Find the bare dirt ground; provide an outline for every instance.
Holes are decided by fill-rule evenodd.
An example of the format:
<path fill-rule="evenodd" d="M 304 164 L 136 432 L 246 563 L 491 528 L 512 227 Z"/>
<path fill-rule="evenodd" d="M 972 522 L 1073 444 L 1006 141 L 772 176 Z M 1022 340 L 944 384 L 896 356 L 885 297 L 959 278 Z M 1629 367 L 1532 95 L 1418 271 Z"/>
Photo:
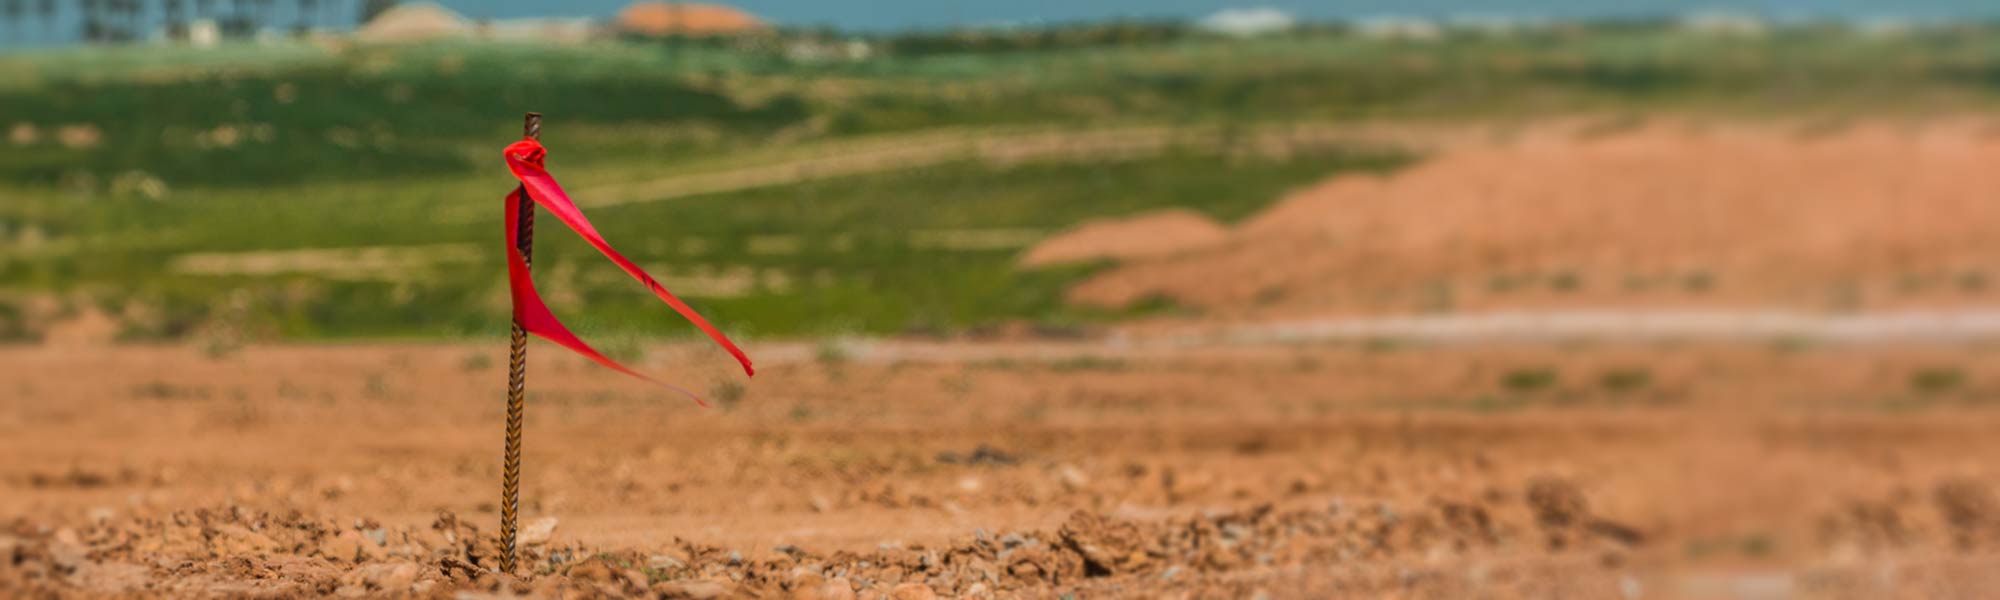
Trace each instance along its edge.
<path fill-rule="evenodd" d="M 541 346 L 533 353 L 524 503 L 530 542 L 520 575 L 493 574 L 504 358 L 499 344 L 261 347 L 217 358 L 178 347 L 0 348 L 0 596 L 469 596 L 518 594 L 683 597 L 915 598 L 932 597 L 1976 597 L 1994 583 L 2000 512 L 1995 492 L 2000 359 L 1989 345 L 1813 348 L 1785 345 L 1218 346 L 1135 352 L 1099 342 L 887 344 L 863 350 L 753 343 L 767 368 L 743 388 L 723 383 L 724 359 L 695 346 L 656 347 L 640 363 L 685 383 L 713 382 L 706 411 Z"/>
<path fill-rule="evenodd" d="M 1233 320 L 1566 307 L 1782 307 L 1829 311 L 1985 306 L 1994 303 L 2000 205 L 1992 200 L 1999 187 L 2000 136 L 1990 123 L 1965 119 L 1907 123 L 1862 120 L 1832 125 L 1723 124 L 1660 118 L 1598 129 L 1563 123 L 1536 126 L 1516 136 L 1441 146 L 1437 155 L 1386 177 L 1362 174 L 1339 176 L 1298 192 L 1237 226 L 1219 243 L 1211 232 L 1185 252 L 1131 259 L 1072 290 L 1072 301 L 1117 307 L 1159 297 Z M 1114 231 L 1122 238 L 1152 238 L 1146 231 Z M 1088 246 L 1092 240 L 1058 239 L 1049 242 Z"/>
<path fill-rule="evenodd" d="M 1717 130 L 1694 123 L 1605 122 L 1581 127 L 1471 128 L 1424 138 L 1449 151 L 1385 180 L 1337 179 L 1302 192 L 1266 213 L 1185 248 L 1115 221 L 1065 235 L 1074 250 L 1126 260 L 1075 290 L 1077 300 L 1119 304 L 1159 295 L 1206 311 L 1065 341 L 1005 339 L 747 344 L 762 368 L 753 382 L 733 382 L 728 359 L 697 345 L 653 347 L 636 366 L 700 390 L 717 406 L 707 410 L 540 345 L 532 356 L 524 488 L 525 566 L 512 576 L 494 573 L 505 356 L 503 343 L 254 347 L 218 355 L 184 347 L 103 347 L 80 342 L 0 350 L 0 596 L 250 596 L 928 598 L 932 597 L 1515 598 L 1979 598 L 2000 583 L 2000 411 L 2000 344 L 1995 344 L 1996 129 L 1959 123 L 1826 125 Z M 1151 149 L 1160 136 L 1132 134 L 1102 144 Z M 748 185 L 823 172 L 798 172 L 695 185 Z M 847 165 L 868 170 L 904 162 L 896 155 Z"/>

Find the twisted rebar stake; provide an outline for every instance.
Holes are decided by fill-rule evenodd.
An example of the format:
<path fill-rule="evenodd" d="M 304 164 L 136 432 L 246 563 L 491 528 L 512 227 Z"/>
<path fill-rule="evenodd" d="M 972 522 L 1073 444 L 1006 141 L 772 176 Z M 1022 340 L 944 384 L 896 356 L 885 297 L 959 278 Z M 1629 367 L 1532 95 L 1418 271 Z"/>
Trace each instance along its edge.
<path fill-rule="evenodd" d="M 527 333 L 519 321 L 512 323 L 510 365 L 508 378 L 501 514 L 501 543 L 500 572 L 511 573 L 515 571 L 518 507 L 518 490 L 521 462 L 522 432 L 525 404 L 525 378 Z M 524 185 L 517 189 L 520 199 L 518 210 L 518 248 L 527 264 L 531 267 L 535 206 Z M 525 116 L 524 135 L 530 139 L 539 139 L 541 114 L 530 112 Z"/>

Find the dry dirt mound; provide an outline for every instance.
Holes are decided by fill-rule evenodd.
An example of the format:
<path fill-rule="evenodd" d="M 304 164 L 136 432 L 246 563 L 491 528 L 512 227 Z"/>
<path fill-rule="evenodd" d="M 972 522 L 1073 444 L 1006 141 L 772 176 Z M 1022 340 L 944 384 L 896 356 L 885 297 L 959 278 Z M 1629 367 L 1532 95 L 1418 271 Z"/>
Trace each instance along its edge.
<path fill-rule="evenodd" d="M 1037 243 L 1022 256 L 1018 264 L 1029 267 L 1108 260 L 1126 261 L 1163 258 L 1211 246 L 1227 238 L 1227 230 L 1205 215 L 1188 210 L 1172 209 L 1144 213 L 1127 217 L 1090 221 Z"/>
<path fill-rule="evenodd" d="M 472 25 L 455 12 L 434 3 L 422 2 L 396 6 L 384 12 L 361 27 L 354 36 L 361 41 L 382 43 L 415 42 L 468 37 L 473 31 Z"/>
<path fill-rule="evenodd" d="M 81 525 L 14 524 L 0 531 L 0 593 L 295 596 L 428 595 L 469 591 L 542 596 L 705 598 L 732 596 L 817 598 L 892 597 L 896 598 L 985 597 L 1085 589 L 1108 593 L 1171 587 L 1216 590 L 1246 583 L 1228 574 L 1282 567 L 1347 564 L 1420 555 L 1434 566 L 1516 545 L 1545 549 L 1549 556 L 1580 554 L 1585 565 L 1627 552 L 1643 540 L 1635 530 L 1590 515 L 1579 492 L 1564 480 L 1531 482 L 1519 501 L 1501 497 L 1437 500 L 1421 506 L 1344 505 L 1278 510 L 1269 505 L 1158 521 L 1123 520 L 1088 511 L 1077 511 L 1055 531 L 983 532 L 940 547 L 885 545 L 870 553 L 821 553 L 783 544 L 759 556 L 682 541 L 658 549 L 597 549 L 539 541 L 525 549 L 519 578 L 493 573 L 497 543 L 448 512 L 427 527 L 385 527 L 366 519 L 323 518 L 228 507 L 125 517 L 97 515 Z M 1401 589 L 1411 584 L 1401 576 L 1343 583 Z M 1441 590 L 1468 584 L 1440 579 L 1426 585 Z M 1487 592 L 1505 587 L 1483 583 Z"/>
<path fill-rule="evenodd" d="M 1859 125 L 1832 132 L 1747 128 L 1705 128 L 1674 124 L 1592 136 L 1539 136 L 1498 144 L 1459 146 L 1391 177 L 1342 176 L 1298 193 L 1233 230 L 1228 240 L 1205 251 L 1133 261 L 1072 289 L 1072 301 L 1119 307 L 1155 295 L 1225 314 L 1403 313 L 1490 308 L 1683 305 L 1780 306 L 1820 309 L 1991 303 L 2000 228 L 2000 138 L 1968 124 L 1918 128 Z"/>
<path fill-rule="evenodd" d="M 652 36 L 687 35 L 704 36 L 738 34 L 765 30 L 769 27 L 756 17 L 732 7 L 713 4 L 653 2 L 637 2 L 621 10 L 616 19 L 616 25 L 622 31 L 634 34 Z"/>

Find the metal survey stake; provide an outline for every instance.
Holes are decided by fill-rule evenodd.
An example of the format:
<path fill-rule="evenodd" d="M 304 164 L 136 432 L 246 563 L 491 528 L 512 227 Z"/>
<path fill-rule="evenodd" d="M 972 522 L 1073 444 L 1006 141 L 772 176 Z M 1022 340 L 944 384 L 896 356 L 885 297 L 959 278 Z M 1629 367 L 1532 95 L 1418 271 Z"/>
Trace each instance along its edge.
<path fill-rule="evenodd" d="M 511 349 L 508 378 L 501 511 L 501 545 L 500 572 L 512 573 L 516 565 L 516 540 L 518 532 L 518 492 L 521 462 L 522 434 L 525 404 L 525 379 L 527 332 L 518 317 L 513 320 L 511 331 Z M 516 190 L 521 199 L 518 207 L 517 248 L 527 263 L 531 266 L 535 207 L 524 184 Z M 529 112 L 525 115 L 524 138 L 538 140 L 541 122 L 540 113 Z"/>
<path fill-rule="evenodd" d="M 520 185 L 506 197 L 505 227 L 510 243 L 506 248 L 509 286 L 513 317 L 501 507 L 500 571 L 512 572 L 517 562 L 520 463 L 525 401 L 525 368 L 527 335 L 533 334 L 605 367 L 700 401 L 699 397 L 686 390 L 638 372 L 597 351 L 565 327 L 542 300 L 529 273 L 535 206 L 545 206 L 561 225 L 565 225 L 730 354 L 740 363 L 746 376 L 755 375 L 750 358 L 726 336 L 605 240 L 545 167 L 547 151 L 539 142 L 540 114 L 527 113 L 523 139 L 508 145 L 503 154 L 509 169 Z"/>

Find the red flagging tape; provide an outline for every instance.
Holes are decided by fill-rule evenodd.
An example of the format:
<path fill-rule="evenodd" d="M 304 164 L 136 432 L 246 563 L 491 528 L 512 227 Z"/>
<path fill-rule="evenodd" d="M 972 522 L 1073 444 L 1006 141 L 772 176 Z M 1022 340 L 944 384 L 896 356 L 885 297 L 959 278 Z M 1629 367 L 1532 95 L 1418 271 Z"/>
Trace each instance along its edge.
<path fill-rule="evenodd" d="M 754 375 L 754 369 L 748 356 L 723 334 L 639 267 L 610 246 L 544 167 L 546 151 L 536 140 L 523 140 L 506 147 L 505 155 L 508 166 L 527 192 L 527 196 L 585 239 L 590 244 L 735 357 L 747 375 Z M 601 365 L 681 393 L 706 406 L 695 394 L 635 371 L 603 355 L 569 331 L 550 311 L 535 289 L 526 260 L 518 248 L 518 225 L 521 194 L 519 189 L 506 197 L 506 228 L 509 280 L 513 304 L 513 317 L 526 331 L 569 349 Z"/>

